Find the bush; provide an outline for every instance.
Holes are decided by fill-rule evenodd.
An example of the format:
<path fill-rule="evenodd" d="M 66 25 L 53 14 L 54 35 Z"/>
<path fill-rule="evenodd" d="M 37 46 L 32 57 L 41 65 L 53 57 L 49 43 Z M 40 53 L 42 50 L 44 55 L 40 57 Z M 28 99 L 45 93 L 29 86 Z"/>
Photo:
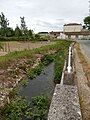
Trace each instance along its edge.
<path fill-rule="evenodd" d="M 33 120 L 47 120 L 45 117 L 46 113 L 47 115 L 48 105 L 48 98 L 44 96 L 37 96 L 33 98 L 33 104 L 34 108 L 33 113 Z"/>
<path fill-rule="evenodd" d="M 22 80 L 22 86 L 25 87 L 29 84 L 28 83 L 27 80 Z"/>
<path fill-rule="evenodd" d="M 30 118 L 31 114 L 30 109 L 30 105 L 26 102 L 25 98 L 21 97 L 23 98 L 17 97 L 19 98 L 16 98 L 9 103 L 11 104 L 6 104 L 2 110 L 1 113 L 3 120 L 22 120 L 21 117 L 24 116 L 27 118 Z"/>
<path fill-rule="evenodd" d="M 43 66 L 41 64 L 39 65 L 34 68 L 32 68 L 32 70 L 27 72 L 27 74 L 28 78 L 32 80 L 34 78 L 39 75 L 40 75 L 43 70 Z"/>
<path fill-rule="evenodd" d="M 33 80 L 36 76 L 33 71 L 28 71 L 27 74 L 28 78 L 32 80 L 32 78 Z"/>
<path fill-rule="evenodd" d="M 43 65 L 47 65 L 53 61 L 54 59 L 54 55 L 50 54 L 46 54 L 41 58 L 41 63 L 42 61 Z"/>
<path fill-rule="evenodd" d="M 17 97 L 13 99 L 10 103 L 11 104 L 6 104 L 2 109 L 0 112 L 0 116 L 1 115 L 3 120 L 22 120 L 23 118 L 32 120 L 46 120 L 46 116 L 48 108 L 48 102 L 49 104 L 48 99 L 48 98 L 44 96 L 37 96 L 33 98 L 32 101 L 32 105 L 29 104 L 24 97 Z M 30 108 L 33 107 L 32 109 Z"/>

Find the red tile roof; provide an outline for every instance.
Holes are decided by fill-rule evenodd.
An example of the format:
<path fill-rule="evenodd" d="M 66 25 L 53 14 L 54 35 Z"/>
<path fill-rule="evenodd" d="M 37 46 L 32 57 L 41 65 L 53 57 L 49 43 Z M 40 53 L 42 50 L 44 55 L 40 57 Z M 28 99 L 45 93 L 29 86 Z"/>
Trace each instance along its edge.
<path fill-rule="evenodd" d="M 73 23 L 68 23 L 70 24 L 66 24 L 63 26 L 68 26 L 77 25 L 81 25 L 83 24 Z"/>

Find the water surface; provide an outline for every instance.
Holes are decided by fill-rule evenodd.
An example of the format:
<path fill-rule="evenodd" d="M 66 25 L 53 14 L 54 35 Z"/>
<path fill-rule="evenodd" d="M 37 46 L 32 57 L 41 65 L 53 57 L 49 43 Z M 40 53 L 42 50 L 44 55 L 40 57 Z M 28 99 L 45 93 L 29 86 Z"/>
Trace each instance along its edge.
<path fill-rule="evenodd" d="M 43 74 L 43 73 L 38 76 L 32 80 L 30 80 L 28 81 L 28 85 L 25 87 L 20 87 L 19 90 L 19 95 L 22 96 L 26 96 L 27 101 L 31 101 L 32 97 L 38 96 L 41 95 L 46 95 L 50 97 L 52 96 L 54 89 L 55 86 L 53 81 L 54 79 L 54 63 L 52 63 L 50 64 L 44 68 L 45 74 Z"/>

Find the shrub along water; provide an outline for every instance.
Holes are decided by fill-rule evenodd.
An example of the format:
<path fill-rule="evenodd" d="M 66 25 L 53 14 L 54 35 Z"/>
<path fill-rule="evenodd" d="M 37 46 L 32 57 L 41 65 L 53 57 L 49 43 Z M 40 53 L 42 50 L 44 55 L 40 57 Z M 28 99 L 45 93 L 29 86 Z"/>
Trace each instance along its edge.
<path fill-rule="evenodd" d="M 25 87 L 28 85 L 28 81 L 26 80 L 22 80 L 22 86 Z"/>
<path fill-rule="evenodd" d="M 31 69 L 31 71 L 28 71 L 27 74 L 28 78 L 32 80 L 34 78 L 36 78 L 36 76 L 40 75 L 43 70 L 43 65 L 41 64 L 37 66 L 36 67 Z"/>
<path fill-rule="evenodd" d="M 41 53 L 42 55 L 43 51 L 54 50 L 55 50 L 58 52 L 53 55 L 47 55 L 49 54 L 44 55 L 41 59 L 41 62 L 39 66 L 37 66 L 30 71 L 27 72 L 28 77 L 31 79 L 32 79 L 38 75 L 42 72 L 43 68 L 44 65 L 48 65 L 50 62 L 54 61 L 55 65 L 54 70 L 54 82 L 56 83 L 60 83 L 61 76 L 63 68 L 64 63 L 64 59 L 65 59 L 68 48 L 71 42 L 65 41 L 59 41 L 58 43 L 57 41 L 55 45 L 51 45 L 35 49 L 36 50 L 26 50 L 26 51 L 10 53 L 11 54 L 4 56 L 6 57 L 1 57 L 3 58 L 7 57 L 7 60 L 12 60 L 16 58 L 21 58 L 26 56 L 28 57 L 32 57 L 30 56 L 34 54 Z M 13 98 L 13 100 L 11 100 L 10 104 L 6 104 L 4 108 L 1 111 L 1 113 L 3 120 L 22 120 L 22 117 L 31 118 L 31 120 L 45 120 L 46 113 L 48 109 L 48 98 L 44 96 L 38 96 L 33 98 L 33 106 L 34 107 L 30 106 L 30 104 L 26 102 L 25 98 L 21 98 L 17 97 Z M 26 85 L 26 81 L 25 82 L 24 80 L 23 85 Z M 0 61 L 1 63 L 1 58 Z M 4 59 L 3 60 L 5 63 Z"/>
<path fill-rule="evenodd" d="M 0 66 L 2 62 L 3 63 L 7 63 L 13 61 L 14 59 L 27 57 L 30 58 L 32 58 L 30 57 L 34 54 L 43 53 L 43 51 L 47 51 L 46 52 L 49 50 L 58 50 L 64 48 L 62 47 L 66 47 L 67 50 L 67 46 L 69 46 L 71 42 L 70 41 L 66 41 L 60 40 L 61 41 L 56 41 L 55 44 L 51 45 L 44 46 L 39 48 L 37 48 L 33 50 L 26 50 L 20 51 L 16 52 L 18 51 L 12 52 L 11 52 L 8 54 L 4 56 L 0 56 Z"/>
<path fill-rule="evenodd" d="M 64 64 L 64 62 L 66 55 L 66 50 L 64 49 L 60 50 L 59 50 L 55 57 L 54 62 L 55 62 L 54 73 L 54 82 L 57 84 L 59 84 L 61 79 L 62 72 Z"/>
<path fill-rule="evenodd" d="M 5 105 L 3 109 L 1 110 L 0 114 L 2 115 L 2 119 L 5 120 L 22 120 L 23 118 L 33 120 L 47 120 L 46 115 L 49 104 L 48 104 L 49 102 L 48 101 L 49 99 L 45 96 L 37 96 L 33 98 L 32 99 L 32 104 L 28 103 L 27 102 L 25 98 L 26 97 L 15 97 L 10 103 Z"/>
<path fill-rule="evenodd" d="M 11 104 L 6 104 L 3 109 L 2 109 L 0 114 L 2 115 L 2 119 L 5 120 L 22 120 L 22 118 L 23 116 L 27 118 L 30 118 L 31 114 L 30 108 L 30 104 L 25 101 L 27 100 L 23 97 L 17 97 L 13 99 L 10 103 Z"/>
<path fill-rule="evenodd" d="M 54 58 L 54 55 L 52 54 L 45 54 L 41 59 L 41 61 L 43 65 L 47 65 L 52 62 L 53 62 Z"/>
<path fill-rule="evenodd" d="M 45 116 L 47 112 L 47 111 L 49 104 L 48 106 L 49 101 L 48 103 L 48 98 L 45 96 L 37 96 L 33 98 L 33 113 L 32 120 L 47 120 L 47 118 Z"/>
<path fill-rule="evenodd" d="M 27 73 L 28 78 L 32 80 L 34 78 L 36 78 L 36 76 L 40 75 L 43 71 L 44 73 L 43 68 L 43 67 L 47 65 L 53 61 L 55 59 L 53 57 L 55 56 L 51 54 L 45 54 L 41 59 L 41 63 L 34 68 L 33 68 L 29 71 Z"/>

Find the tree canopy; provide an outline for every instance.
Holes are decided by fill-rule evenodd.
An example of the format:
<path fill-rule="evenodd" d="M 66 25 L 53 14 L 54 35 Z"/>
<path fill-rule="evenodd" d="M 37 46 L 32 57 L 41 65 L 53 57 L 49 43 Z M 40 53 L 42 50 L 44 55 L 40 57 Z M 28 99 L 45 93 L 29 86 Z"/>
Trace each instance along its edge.
<path fill-rule="evenodd" d="M 17 37 L 22 36 L 22 32 L 19 27 L 18 24 L 15 29 L 15 36 Z"/>
<path fill-rule="evenodd" d="M 3 13 L 4 12 L 1 12 L 0 19 L 0 32 L 2 36 L 7 36 L 8 28 L 9 24 L 9 20 L 7 20 L 7 19 Z"/>
<path fill-rule="evenodd" d="M 26 27 L 25 17 L 23 16 L 24 17 L 20 17 L 21 21 L 21 27 L 22 35 L 26 36 L 28 32 L 27 25 Z"/>
<path fill-rule="evenodd" d="M 86 28 L 90 30 L 90 16 L 88 16 L 84 18 L 84 28 Z"/>

